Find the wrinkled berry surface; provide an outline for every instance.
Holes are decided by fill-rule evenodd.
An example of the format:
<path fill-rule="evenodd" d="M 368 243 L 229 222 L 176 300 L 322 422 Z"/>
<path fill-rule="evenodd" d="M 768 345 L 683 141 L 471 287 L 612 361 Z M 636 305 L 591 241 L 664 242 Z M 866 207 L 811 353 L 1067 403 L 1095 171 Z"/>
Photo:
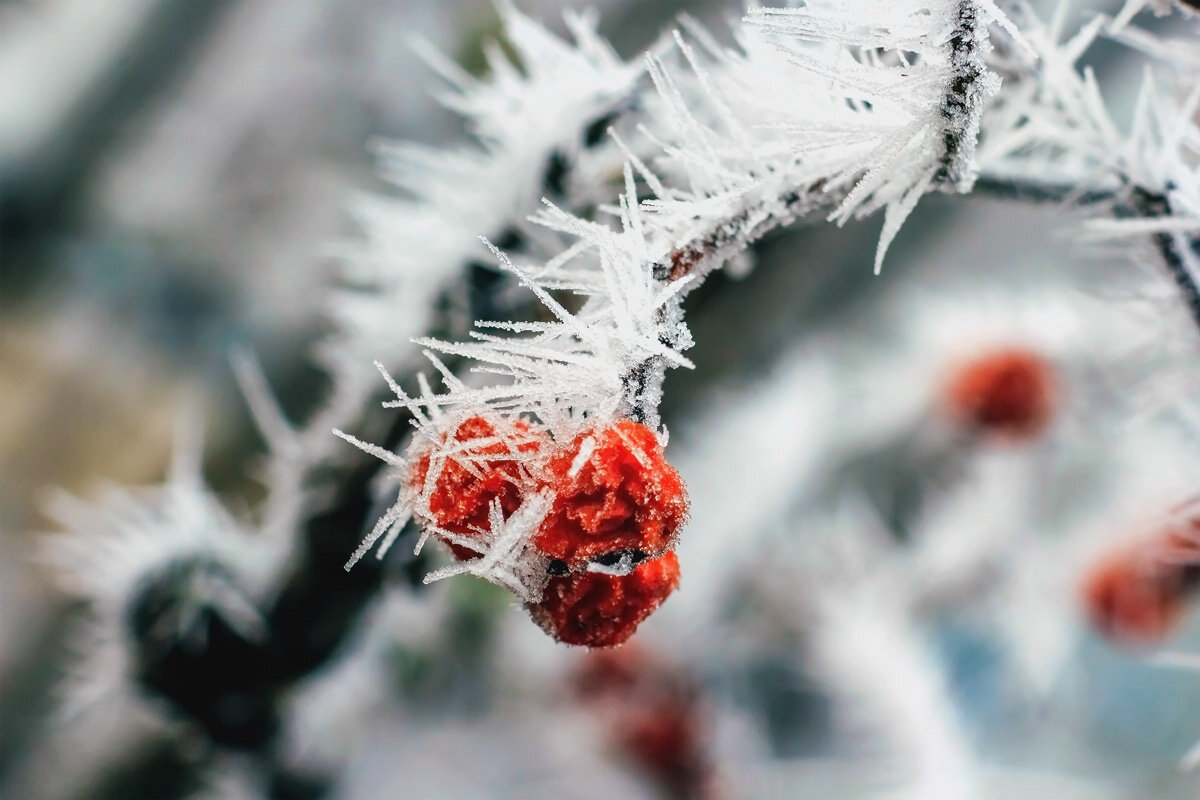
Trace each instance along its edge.
<path fill-rule="evenodd" d="M 511 515 L 521 504 L 524 496 L 523 487 L 529 480 L 515 454 L 536 453 L 542 445 L 541 435 L 521 420 L 505 429 L 505 440 L 498 439 L 497 425 L 480 417 L 471 417 L 458 426 L 452 437 L 457 453 L 446 458 L 429 498 L 429 511 L 434 525 L 462 536 L 476 537 L 488 529 L 491 504 L 497 499 L 505 517 Z M 425 486 L 431 463 L 430 455 L 423 455 L 416 464 L 412 478 L 419 490 Z M 459 559 L 477 558 L 477 553 L 462 545 L 450 544 L 450 548 Z"/>
<path fill-rule="evenodd" d="M 632 636 L 639 624 L 663 603 L 679 583 L 680 576 L 678 559 L 672 551 L 661 557 L 641 563 L 628 574 L 618 576 L 584 571 L 551 578 L 545 587 L 541 601 L 530 605 L 530 611 L 535 621 L 555 639 L 568 644 L 592 647 L 608 647 L 620 644 Z"/>
<path fill-rule="evenodd" d="M 550 558 L 564 560 L 573 570 L 595 558 L 618 550 L 637 550 L 654 556 L 663 553 L 673 542 L 687 515 L 687 499 L 679 473 L 667 462 L 657 436 L 648 427 L 625 419 L 611 426 L 580 435 L 548 461 L 543 478 L 557 492 L 554 504 L 534 539 L 535 546 Z M 593 448 L 582 464 L 577 461 L 584 447 Z"/>

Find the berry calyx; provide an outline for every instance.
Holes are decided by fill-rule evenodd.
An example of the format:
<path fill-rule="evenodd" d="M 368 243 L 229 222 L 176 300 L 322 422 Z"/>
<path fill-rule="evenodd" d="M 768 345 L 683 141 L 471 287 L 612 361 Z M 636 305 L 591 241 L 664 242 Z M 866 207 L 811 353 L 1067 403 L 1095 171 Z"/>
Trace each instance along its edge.
<path fill-rule="evenodd" d="M 557 494 L 552 507 L 533 539 L 534 545 L 549 558 L 561 560 L 573 570 L 596 558 L 615 551 L 636 551 L 657 557 L 672 544 L 687 515 L 687 498 L 678 472 L 666 461 L 658 437 L 646 426 L 624 419 L 610 426 L 583 433 L 549 459 L 542 478 Z"/>
<path fill-rule="evenodd" d="M 519 509 L 526 491 L 534 484 L 524 460 L 541 449 L 545 436 L 523 420 L 510 423 L 502 421 L 493 422 L 475 415 L 464 421 L 431 453 L 427 452 L 417 460 L 411 477 L 418 493 L 428 492 L 427 518 L 434 526 L 464 537 L 479 538 L 489 527 L 489 516 L 492 503 L 498 501 L 505 518 Z M 466 545 L 448 542 L 453 554 L 461 560 L 476 558 L 480 554 Z"/>
<path fill-rule="evenodd" d="M 1006 348 L 993 351 L 962 365 L 949 377 L 944 392 L 944 400 L 952 416 L 957 420 L 985 434 L 1011 441 L 1027 441 L 1042 433 L 1053 419 L 1056 410 L 1058 389 L 1053 368 L 1040 354 L 1023 348 Z"/>
<path fill-rule="evenodd" d="M 636 630 L 639 624 L 661 605 L 678 586 L 680 577 L 678 560 L 674 552 L 667 551 L 662 557 L 642 562 L 624 576 L 585 571 L 550 578 L 538 603 L 530 604 L 529 609 L 534 620 L 555 639 L 564 643 L 592 647 L 611 647 L 626 641 Z"/>

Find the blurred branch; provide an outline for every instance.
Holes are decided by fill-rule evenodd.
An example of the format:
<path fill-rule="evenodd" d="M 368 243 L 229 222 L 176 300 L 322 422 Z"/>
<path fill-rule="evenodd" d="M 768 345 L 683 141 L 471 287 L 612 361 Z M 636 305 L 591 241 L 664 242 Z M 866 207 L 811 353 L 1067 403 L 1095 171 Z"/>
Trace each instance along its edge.
<path fill-rule="evenodd" d="M 79 1 L 31 4 L 14 22 L 0 52 L 0 131 L 0 236 L 6 244 L 5 285 L 18 278 L 12 248 L 36 245 L 73 212 L 79 187 L 99 160 L 121 137 L 136 129 L 135 119 L 189 70 L 188 55 L 232 4 L 226 0 L 123 0 L 98 5 Z"/>
<path fill-rule="evenodd" d="M 1200 331 L 1200 235 L 1187 235 L 1180 233 L 1160 232 L 1151 235 L 1151 239 L 1161 254 L 1164 266 L 1180 292 L 1191 317 Z M 1172 216 L 1171 204 L 1166 194 L 1153 192 L 1141 187 L 1134 187 L 1129 207 L 1135 215 L 1146 219 L 1163 218 Z"/>
<path fill-rule="evenodd" d="M 1114 218 L 1136 217 L 1149 220 L 1173 217 L 1173 212 L 1167 193 L 1136 185 L 1114 189 L 1091 189 L 1077 185 L 1042 182 L 1032 178 L 1010 179 L 983 175 L 975 184 L 975 192 L 1001 199 L 1022 201 L 1043 204 L 1063 204 L 1080 207 L 1109 203 Z M 1161 255 L 1163 266 L 1181 294 L 1181 298 L 1196 328 L 1200 333 L 1200 235 L 1164 232 L 1150 234 L 1150 239 Z"/>

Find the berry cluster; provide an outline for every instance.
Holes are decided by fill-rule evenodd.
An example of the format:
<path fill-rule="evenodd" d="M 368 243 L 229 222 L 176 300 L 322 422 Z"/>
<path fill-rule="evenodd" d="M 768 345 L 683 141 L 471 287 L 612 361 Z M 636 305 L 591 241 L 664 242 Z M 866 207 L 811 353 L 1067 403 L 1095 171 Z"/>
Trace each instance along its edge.
<path fill-rule="evenodd" d="M 542 566 L 538 601 L 527 604 L 534 620 L 559 642 L 601 648 L 623 643 L 679 584 L 679 563 L 671 548 L 687 515 L 687 498 L 678 472 L 666 462 L 658 436 L 646 426 L 625 419 L 584 430 L 567 442 L 555 442 L 547 432 L 527 421 L 490 420 L 473 415 L 415 458 L 410 480 L 419 497 L 418 515 L 429 531 L 448 544 L 458 560 L 475 559 L 487 551 L 492 534 L 491 523 L 497 510 L 507 520 L 532 496 L 552 497 L 549 509 L 531 535 L 525 557 L 536 558 Z"/>

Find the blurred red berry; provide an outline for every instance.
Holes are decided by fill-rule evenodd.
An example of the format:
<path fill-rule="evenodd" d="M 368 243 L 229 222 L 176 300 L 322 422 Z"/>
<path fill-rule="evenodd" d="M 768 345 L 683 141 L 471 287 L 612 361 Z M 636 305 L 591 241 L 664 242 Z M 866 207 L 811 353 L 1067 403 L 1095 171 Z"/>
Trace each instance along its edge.
<path fill-rule="evenodd" d="M 534 545 L 550 558 L 563 560 L 572 570 L 603 554 L 632 549 L 653 556 L 663 553 L 672 543 L 687 514 L 687 501 L 683 483 L 677 471 L 667 463 L 656 434 L 645 426 L 625 419 L 611 426 L 580 435 L 548 460 L 543 478 L 556 490 L 554 505 L 534 537 Z"/>
<path fill-rule="evenodd" d="M 678 585 L 680 577 L 678 560 L 674 552 L 667 552 L 662 557 L 642 562 L 626 575 L 615 575 L 585 571 L 551 578 L 544 589 L 541 601 L 529 606 L 533 619 L 554 638 L 563 643 L 591 647 L 611 647 L 626 641 L 642 621 L 658 608 Z"/>
<path fill-rule="evenodd" d="M 1016 348 L 1008 348 L 994 351 L 958 367 L 946 383 L 944 399 L 952 415 L 958 420 L 984 433 L 1012 441 L 1028 440 L 1040 434 L 1052 421 L 1056 409 L 1058 389 L 1053 368 L 1043 357 L 1032 351 Z"/>
<path fill-rule="evenodd" d="M 591 651 L 580 663 L 573 678 L 578 697 L 603 725 L 609 739 L 620 756 L 655 780 L 667 798 L 706 798 L 719 796 L 715 767 L 707 747 L 710 724 L 698 686 L 692 677 L 676 665 L 631 643 L 617 650 Z"/>
<path fill-rule="evenodd" d="M 685 790 L 694 780 L 692 775 L 698 771 L 701 747 L 700 738 L 694 707 L 684 698 L 659 698 L 654 705 L 628 710 L 615 733 L 620 746 L 628 759 L 666 785 Z M 687 791 L 673 791 L 672 796 L 687 796 Z"/>
<path fill-rule="evenodd" d="M 1111 639 L 1126 645 L 1148 645 L 1157 643 L 1171 633 L 1183 619 L 1191 593 L 1197 586 L 1200 545 L 1195 537 L 1173 529 L 1151 540 L 1132 547 L 1126 547 L 1102 560 L 1089 571 L 1083 585 L 1083 599 L 1089 617 L 1098 630 Z M 1200 522 L 1195 531 L 1200 534 Z"/>
<path fill-rule="evenodd" d="M 536 453 L 541 448 L 543 435 L 524 421 L 495 424 L 475 415 L 457 427 L 444 448 L 454 450 L 454 454 L 447 456 L 430 494 L 428 507 L 432 523 L 439 527 L 466 537 L 475 537 L 488 529 L 491 503 L 497 499 L 506 518 L 522 504 L 525 484 L 531 483 L 517 455 Z M 412 478 L 419 492 L 425 488 L 432 458 L 427 454 L 417 459 Z M 472 559 L 480 555 L 467 547 L 451 543 L 450 548 L 458 559 Z M 499 436 L 497 424 L 502 425 L 503 439 Z"/>

